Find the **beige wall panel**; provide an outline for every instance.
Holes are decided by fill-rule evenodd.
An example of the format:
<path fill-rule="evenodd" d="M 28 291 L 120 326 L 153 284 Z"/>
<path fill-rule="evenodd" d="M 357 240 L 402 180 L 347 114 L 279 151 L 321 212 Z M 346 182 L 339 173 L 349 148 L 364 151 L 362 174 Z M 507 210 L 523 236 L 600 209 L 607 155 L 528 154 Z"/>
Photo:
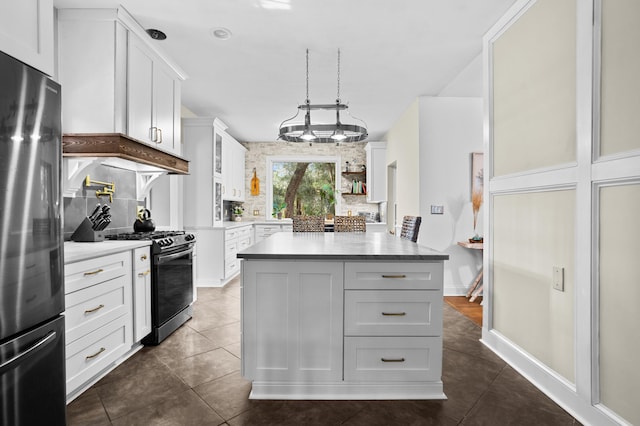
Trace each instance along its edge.
<path fill-rule="evenodd" d="M 420 215 L 420 203 L 418 187 L 419 180 L 419 103 L 416 99 L 408 108 L 390 130 L 387 135 L 387 142 L 386 165 L 396 162 L 398 188 L 397 193 L 397 215 L 399 223 L 404 215 Z"/>
<path fill-rule="evenodd" d="M 527 193 L 495 196 L 493 200 L 493 230 L 492 234 L 493 256 L 492 262 L 493 274 L 493 296 L 494 328 L 530 354 L 570 381 L 574 382 L 574 268 L 575 190 Z M 564 293 L 553 288 L 553 266 L 564 267 Z"/>
<path fill-rule="evenodd" d="M 640 286 L 638 269 L 640 233 L 640 184 L 613 187 L 605 187 L 600 190 L 599 248 L 600 290 L 600 376 L 601 402 L 624 418 L 631 424 L 640 425 L 640 369 L 638 365 L 638 354 L 640 354 Z"/>
<path fill-rule="evenodd" d="M 603 0 L 602 4 L 601 107 L 601 136 L 600 155 L 607 155 L 632 150 L 640 149 L 640 26 L 638 22 L 640 15 L 640 0 Z"/>
<path fill-rule="evenodd" d="M 508 28 L 493 44 L 493 133 L 494 175 L 499 176 L 576 161 L 576 110 L 575 106 L 576 64 L 576 35 L 575 0 L 539 0 L 528 9 L 523 16 Z"/>

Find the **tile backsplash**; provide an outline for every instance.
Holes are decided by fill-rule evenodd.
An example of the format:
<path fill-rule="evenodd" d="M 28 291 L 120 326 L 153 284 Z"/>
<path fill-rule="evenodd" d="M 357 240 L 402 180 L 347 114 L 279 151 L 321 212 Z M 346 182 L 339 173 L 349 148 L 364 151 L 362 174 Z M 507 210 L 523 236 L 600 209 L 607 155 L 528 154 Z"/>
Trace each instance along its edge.
<path fill-rule="evenodd" d="M 133 224 L 136 218 L 137 206 L 144 206 L 144 202 L 136 201 L 136 172 L 101 165 L 91 171 L 90 179 L 115 183 L 115 192 L 112 203 L 107 196 L 96 197 L 96 189 L 102 189 L 101 185 L 82 188 L 75 198 L 64 197 L 64 239 L 68 240 L 84 218 L 91 214 L 98 203 L 102 205 L 109 205 L 111 209 L 112 223 L 103 231 L 108 234 L 127 232 L 133 232 Z"/>

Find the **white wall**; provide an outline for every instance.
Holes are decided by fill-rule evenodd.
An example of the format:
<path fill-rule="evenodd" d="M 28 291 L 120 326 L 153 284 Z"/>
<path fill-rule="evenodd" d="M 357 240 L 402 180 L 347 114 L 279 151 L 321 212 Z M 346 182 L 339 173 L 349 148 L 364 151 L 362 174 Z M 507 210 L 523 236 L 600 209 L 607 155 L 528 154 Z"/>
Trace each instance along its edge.
<path fill-rule="evenodd" d="M 482 91 L 483 76 L 482 71 L 482 55 L 480 52 L 464 69 L 441 90 L 438 96 L 443 97 L 476 97 L 481 98 L 483 94 Z"/>
<path fill-rule="evenodd" d="M 457 241 L 464 241 L 473 236 L 473 215 L 470 197 L 471 169 L 470 162 L 471 152 L 482 152 L 482 98 L 425 97 L 419 99 L 419 113 L 420 213 L 422 221 L 418 242 L 450 255 L 450 259 L 445 263 L 444 295 L 464 295 L 482 264 L 482 251 L 466 249 L 457 245 Z M 444 215 L 431 215 L 430 210 L 431 205 L 444 205 Z M 482 236 L 482 206 L 476 230 Z"/>

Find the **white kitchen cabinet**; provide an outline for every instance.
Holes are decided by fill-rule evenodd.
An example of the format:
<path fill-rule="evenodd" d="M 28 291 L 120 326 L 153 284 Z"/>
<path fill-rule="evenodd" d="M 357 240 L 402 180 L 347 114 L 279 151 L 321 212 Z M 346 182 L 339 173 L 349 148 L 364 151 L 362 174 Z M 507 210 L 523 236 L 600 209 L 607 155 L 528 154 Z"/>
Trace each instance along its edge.
<path fill-rule="evenodd" d="M 244 224 L 240 226 L 212 228 L 186 228 L 191 232 L 195 232 L 197 241 L 196 285 L 203 287 L 221 287 L 239 274 L 240 270 L 240 260 L 236 256 L 239 251 L 253 244 L 252 224 Z"/>
<path fill-rule="evenodd" d="M 278 232 L 292 232 L 292 224 L 288 224 L 274 223 L 273 224 L 269 223 L 270 224 L 255 224 L 254 227 L 255 239 L 255 243 L 262 241 L 272 235 Z"/>
<path fill-rule="evenodd" d="M 377 253 L 368 253 L 369 260 L 353 260 L 342 244 L 354 244 L 352 236 L 334 234 L 329 238 L 318 239 L 312 236 L 278 234 L 271 237 L 272 245 L 249 248 L 242 256 L 242 375 L 253 382 L 250 399 L 443 399 L 442 368 L 442 300 L 443 260 L 434 255 L 434 260 L 403 258 L 404 246 L 391 236 L 372 236 L 367 232 L 356 237 L 362 244 L 381 243 L 380 260 Z M 398 253 L 398 258 L 390 261 L 383 258 L 391 253 Z M 281 254 L 278 247 L 287 247 L 287 254 Z"/>
<path fill-rule="evenodd" d="M 223 218 L 223 208 L 222 145 L 222 129 L 226 127 L 219 120 L 211 118 L 184 118 L 182 122 L 182 128 L 184 144 L 183 154 L 190 162 L 190 175 L 184 177 L 184 205 L 184 223 L 184 227 L 205 227 L 222 226 Z"/>
<path fill-rule="evenodd" d="M 151 332 L 152 325 L 151 310 L 151 275 L 150 252 L 149 247 L 142 247 L 134 250 L 132 259 L 133 267 L 133 328 L 134 342 L 139 342 Z"/>
<path fill-rule="evenodd" d="M 246 148 L 229 135 L 225 134 L 223 140 L 222 168 L 223 180 L 223 200 L 245 202 L 245 158 Z"/>
<path fill-rule="evenodd" d="M 128 54 L 128 82 L 127 86 L 128 112 L 128 134 L 132 137 L 173 153 L 180 154 L 180 145 L 179 110 L 175 99 L 180 99 L 180 84 L 171 71 L 157 55 L 141 40 L 134 36 L 130 36 Z"/>
<path fill-rule="evenodd" d="M 343 324 L 342 294 L 343 290 L 343 262 L 243 262 L 243 341 L 253 342 L 249 347 L 243 346 L 243 373 L 245 377 L 255 381 L 302 382 L 336 382 L 342 380 Z"/>
<path fill-rule="evenodd" d="M 6 1 L 0 2 L 0 50 L 51 76 L 54 76 L 54 13 L 53 0 L 23 0 L 19 1 Z"/>
<path fill-rule="evenodd" d="M 367 191 L 367 202 L 377 203 L 387 201 L 387 193 L 386 175 L 387 171 L 386 158 L 386 142 L 368 142 L 365 147 L 367 167 L 366 173 Z"/>
<path fill-rule="evenodd" d="M 133 340 L 132 329 L 132 280 L 131 251 L 123 252 L 72 263 L 65 264 L 65 311 L 66 369 L 67 399 L 72 398 L 89 382 L 123 356 L 131 349 Z"/>
<path fill-rule="evenodd" d="M 361 262 L 346 262 L 344 302 L 345 330 L 344 381 L 364 382 L 440 382 L 442 371 L 442 301 L 443 263 L 405 263 L 383 262 L 373 264 Z"/>
<path fill-rule="evenodd" d="M 64 88 L 62 133 L 122 133 L 172 153 L 180 154 L 180 85 L 185 76 L 184 72 L 153 45 L 145 31 L 123 8 L 115 9 L 58 9 L 58 79 Z"/>

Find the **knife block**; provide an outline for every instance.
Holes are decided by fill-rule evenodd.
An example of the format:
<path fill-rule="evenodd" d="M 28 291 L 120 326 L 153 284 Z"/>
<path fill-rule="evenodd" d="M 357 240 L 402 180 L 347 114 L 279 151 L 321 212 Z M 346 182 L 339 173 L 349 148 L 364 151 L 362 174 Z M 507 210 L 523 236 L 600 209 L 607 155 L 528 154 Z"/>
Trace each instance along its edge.
<path fill-rule="evenodd" d="M 97 242 L 104 241 L 104 235 L 105 235 L 103 231 L 96 231 L 92 229 L 92 222 L 86 216 L 81 223 L 74 232 L 71 236 L 71 240 L 77 242 Z"/>

